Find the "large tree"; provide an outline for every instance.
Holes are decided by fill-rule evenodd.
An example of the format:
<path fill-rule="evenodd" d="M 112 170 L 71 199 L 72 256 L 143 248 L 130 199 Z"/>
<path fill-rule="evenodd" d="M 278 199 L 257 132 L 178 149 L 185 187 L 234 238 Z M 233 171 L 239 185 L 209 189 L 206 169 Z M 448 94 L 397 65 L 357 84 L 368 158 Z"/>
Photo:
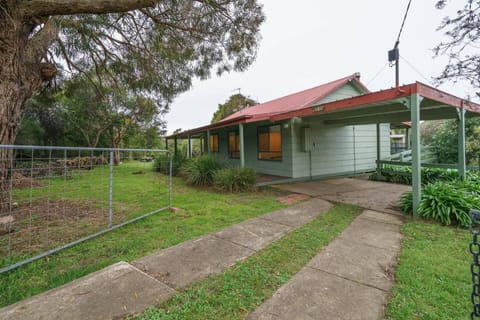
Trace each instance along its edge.
<path fill-rule="evenodd" d="M 443 71 L 437 78 L 438 82 L 465 80 L 469 81 L 472 86 L 480 90 L 480 53 L 478 49 L 480 42 L 480 1 L 476 0 L 466 0 L 465 5 L 457 10 L 455 16 L 451 17 L 445 17 L 437 30 L 444 31 L 445 37 L 445 41 L 441 42 L 435 49 L 435 55 L 446 55 L 449 60 Z M 442 9 L 448 4 L 448 0 L 437 1 L 437 8 Z M 480 92 L 475 93 L 480 97 Z"/>
<path fill-rule="evenodd" d="M 0 0 L 0 144 L 13 144 L 18 130 L 18 124 L 26 102 L 42 85 L 53 80 L 58 72 L 81 73 L 94 69 L 107 76 L 110 81 L 126 84 L 133 90 L 151 93 L 159 104 L 166 105 L 175 95 L 190 88 L 192 77 L 207 78 L 214 67 L 217 73 L 233 70 L 245 70 L 254 60 L 259 38 L 259 27 L 264 19 L 262 8 L 255 0 L 106 0 Z"/>
<path fill-rule="evenodd" d="M 248 97 L 246 97 L 240 93 L 233 95 L 224 103 L 218 105 L 218 108 L 213 115 L 211 123 L 215 123 L 221 120 L 234 113 L 250 106 L 258 104 L 259 103 L 253 100 Z"/>
<path fill-rule="evenodd" d="M 27 101 L 42 85 L 52 82 L 58 73 L 90 73 L 91 69 L 97 72 L 100 87 L 104 81 L 128 86 L 131 90 L 150 96 L 160 106 L 165 106 L 178 94 L 189 89 L 193 77 L 207 78 L 214 68 L 219 75 L 225 71 L 246 69 L 254 60 L 260 36 L 259 28 L 264 19 L 262 8 L 255 0 L 34 0 L 0 0 L 0 144 L 13 144 L 18 131 L 19 123 Z M 0 149 L 0 210 L 9 208 L 8 196 L 9 160 L 14 156 L 11 151 Z"/>

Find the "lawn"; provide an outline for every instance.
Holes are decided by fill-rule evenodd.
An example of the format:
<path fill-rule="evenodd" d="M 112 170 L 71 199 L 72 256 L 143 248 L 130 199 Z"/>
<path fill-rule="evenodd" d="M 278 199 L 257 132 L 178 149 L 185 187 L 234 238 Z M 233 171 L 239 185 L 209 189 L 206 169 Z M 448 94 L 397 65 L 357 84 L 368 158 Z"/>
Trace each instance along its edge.
<path fill-rule="evenodd" d="M 32 175 L 33 179 L 28 175 L 14 181 L 19 183 L 22 187 L 14 188 L 12 194 L 12 212 L 6 214 L 11 214 L 15 219 L 13 223 L 7 227 L 9 232 L 0 226 L 0 268 L 7 265 L 107 228 L 108 224 L 109 204 L 109 166 L 100 166 L 89 170 L 82 170 L 70 169 L 67 174 L 53 170 L 42 169 L 42 174 Z M 168 177 L 152 172 L 152 163 L 144 163 L 137 161 L 130 161 L 114 167 L 113 180 L 113 225 L 158 209 L 168 207 L 169 202 L 168 185 Z"/>
<path fill-rule="evenodd" d="M 242 319 L 272 295 L 279 287 L 285 283 L 304 266 L 334 238 L 340 234 L 353 220 L 360 213 L 362 209 L 349 205 L 341 204 L 334 207 L 311 222 L 288 234 L 278 241 L 244 261 L 218 275 L 211 276 L 205 280 L 186 288 L 180 293 L 157 307 L 151 308 L 137 318 L 144 320 L 207 319 L 238 320 Z"/>
<path fill-rule="evenodd" d="M 184 184 L 182 180 L 175 178 L 173 182 L 173 206 L 180 208 L 178 212 L 163 211 L 148 218 L 48 257 L 0 275 L 0 306 L 4 306 L 66 283 L 119 261 L 130 261 L 156 251 L 248 219 L 283 207 L 285 207 L 275 199 L 281 194 L 273 189 L 262 189 L 252 193 L 232 194 L 221 194 L 207 188 L 192 188 Z M 144 208 L 155 207 L 159 190 L 152 189 L 148 183 L 132 185 L 114 197 L 119 203 L 138 202 L 134 197 L 139 194 L 150 195 L 140 200 L 150 199 L 149 203 L 144 204 Z M 80 186 L 95 185 L 94 177 L 87 172 L 81 177 L 74 177 L 71 181 Z M 143 173 L 141 178 L 145 181 L 165 179 L 161 174 L 148 170 Z M 69 181 L 58 179 L 58 182 L 50 182 L 49 190 L 62 190 Z M 86 186 L 82 192 L 70 192 L 71 200 L 80 200 L 91 191 Z M 29 196 L 28 191 L 18 191 L 17 196 Z M 132 174 L 124 177 L 128 183 Z"/>
<path fill-rule="evenodd" d="M 472 308 L 470 296 L 472 290 L 470 268 L 472 260 L 468 247 L 471 240 L 471 236 L 468 230 L 442 226 L 436 223 L 430 223 L 419 221 L 414 221 L 404 224 L 402 231 L 404 235 L 403 248 L 395 276 L 396 282 L 392 294 L 392 298 L 387 308 L 387 319 L 403 320 L 465 319 L 469 319 Z"/>

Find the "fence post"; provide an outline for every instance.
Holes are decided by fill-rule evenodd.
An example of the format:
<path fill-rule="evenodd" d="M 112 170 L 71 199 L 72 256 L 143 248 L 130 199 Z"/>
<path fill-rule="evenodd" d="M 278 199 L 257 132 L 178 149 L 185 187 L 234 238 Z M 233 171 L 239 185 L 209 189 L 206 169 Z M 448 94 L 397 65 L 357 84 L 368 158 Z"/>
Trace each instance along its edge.
<path fill-rule="evenodd" d="M 114 156 L 114 152 L 110 150 L 109 172 L 109 216 L 108 227 L 110 228 L 112 227 L 113 213 L 113 174 Z"/>
<path fill-rule="evenodd" d="M 172 180 L 173 162 L 173 158 L 172 153 L 169 152 L 170 159 L 169 168 L 169 208 L 172 208 Z"/>

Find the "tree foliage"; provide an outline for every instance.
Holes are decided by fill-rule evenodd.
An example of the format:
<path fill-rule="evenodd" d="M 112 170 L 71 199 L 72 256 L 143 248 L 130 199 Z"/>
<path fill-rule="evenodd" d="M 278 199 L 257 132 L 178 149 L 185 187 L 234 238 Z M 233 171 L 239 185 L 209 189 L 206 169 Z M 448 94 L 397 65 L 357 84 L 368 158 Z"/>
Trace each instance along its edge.
<path fill-rule="evenodd" d="M 211 123 L 215 123 L 221 120 L 234 113 L 250 106 L 258 104 L 259 103 L 239 93 L 231 96 L 225 103 L 218 105 L 218 109 L 213 115 Z"/>
<path fill-rule="evenodd" d="M 463 8 L 457 9 L 455 17 L 445 17 L 438 29 L 444 32 L 446 40 L 440 43 L 435 49 L 435 56 L 444 55 L 448 57 L 448 63 L 442 72 L 437 78 L 438 82 L 451 81 L 455 82 L 462 79 L 470 82 L 470 84 L 476 88 L 480 88 L 480 55 L 478 49 L 480 37 L 480 1 L 476 0 L 467 0 Z M 447 5 L 447 0 L 437 1 L 437 8 L 441 9 Z M 480 96 L 480 93 L 476 93 Z"/>
<path fill-rule="evenodd" d="M 458 123 L 454 120 L 445 120 L 443 121 L 438 121 L 426 122 L 421 126 L 425 128 L 423 132 L 429 133 L 422 137 L 422 144 L 433 147 L 440 163 L 458 163 Z M 480 155 L 480 118 L 468 118 L 465 123 L 466 147 L 466 160 L 468 164 L 478 164 L 478 158 Z"/>
<path fill-rule="evenodd" d="M 219 74 L 230 70 L 243 71 L 254 61 L 260 37 L 259 28 L 264 19 L 262 7 L 254 0 L 36 0 L 0 0 L 0 144 L 14 144 L 26 103 L 43 84 L 50 84 L 59 73 L 90 75 L 91 70 L 95 70 L 98 85 L 103 88 L 127 86 L 137 97 L 150 99 L 160 108 L 166 108 L 175 96 L 189 89 L 194 77 L 207 78 L 213 69 Z M 1 161 L 0 166 L 0 210 L 7 209 L 9 161 Z M 14 156 L 12 150 L 0 149 L 0 159 L 9 159 Z"/>
<path fill-rule="evenodd" d="M 63 111 L 56 103 L 56 96 L 44 91 L 43 91 L 33 97 L 27 102 L 26 109 L 20 124 L 20 130 L 16 140 L 16 144 L 29 145 L 64 145 L 65 141 L 65 120 L 63 116 Z"/>
<path fill-rule="evenodd" d="M 0 143 L 13 143 L 18 129 L 17 125 L 25 108 L 25 103 L 41 85 L 52 81 L 59 73 L 69 75 L 76 74 L 93 75 L 97 86 L 112 88 L 127 86 L 132 94 L 149 99 L 159 107 L 166 108 L 175 96 L 189 89 L 194 77 L 207 78 L 213 70 L 218 74 L 232 70 L 243 71 L 254 61 L 260 37 L 259 29 L 264 17 L 261 5 L 255 0 L 228 0 L 224 1 L 208 0 L 179 1 L 175 0 L 31 0 L 27 1 L 0 1 L 0 117 Z"/>
<path fill-rule="evenodd" d="M 62 90 L 53 95 L 37 95 L 28 103 L 27 110 L 22 121 L 17 141 L 18 144 L 52 145 L 67 144 L 71 146 L 82 146 L 95 147 L 99 146 L 116 148 L 130 146 L 131 141 L 135 147 L 146 148 L 160 147 L 159 136 L 165 124 L 159 117 L 161 115 L 152 101 L 147 98 L 136 95 L 126 88 L 114 90 L 100 87 L 92 84 L 90 80 L 83 76 L 77 76 L 63 84 Z"/>

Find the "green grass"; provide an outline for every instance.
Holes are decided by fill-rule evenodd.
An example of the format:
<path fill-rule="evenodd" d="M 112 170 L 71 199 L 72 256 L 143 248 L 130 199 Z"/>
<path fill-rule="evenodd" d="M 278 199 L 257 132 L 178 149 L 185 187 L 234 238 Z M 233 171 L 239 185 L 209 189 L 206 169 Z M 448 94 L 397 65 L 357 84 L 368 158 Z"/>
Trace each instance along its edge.
<path fill-rule="evenodd" d="M 276 199 L 279 193 L 270 189 L 259 190 L 253 193 L 229 194 L 216 193 L 211 189 L 189 187 L 180 179 L 174 178 L 173 206 L 181 209 L 178 213 L 164 211 L 138 222 L 45 258 L 0 275 L 0 307 L 7 305 L 66 283 L 119 261 L 130 261 L 156 251 L 248 219 L 283 207 Z M 158 173 L 147 171 L 139 178 L 144 179 L 145 183 L 138 185 L 131 184 L 131 188 L 125 190 L 123 195 L 117 194 L 117 200 L 122 202 L 135 201 L 133 189 L 147 194 L 150 202 L 145 205 L 146 209 L 150 207 L 158 208 L 157 197 L 158 191 L 147 182 L 165 178 Z M 74 178 L 75 183 L 84 186 L 97 183 L 94 176 L 85 172 L 83 178 Z M 53 183 L 49 188 L 61 190 L 66 182 L 61 180 Z M 90 192 L 87 187 L 84 191 L 70 195 L 80 200 Z M 133 175 L 125 173 L 123 178 L 119 174 L 116 179 L 123 179 L 127 183 Z M 28 192 L 24 190 L 17 193 L 17 197 L 28 196 Z"/>
<path fill-rule="evenodd" d="M 325 246 L 335 237 L 341 233 L 361 211 L 358 207 L 343 204 L 336 206 L 318 218 L 287 235 L 270 246 L 232 268 L 227 270 L 223 274 L 212 276 L 205 280 L 191 286 L 156 308 L 151 308 L 138 317 L 141 319 L 187 319 L 191 320 L 198 319 L 244 319 L 245 315 L 252 311 L 275 292 L 281 285 L 285 283 L 304 266 Z"/>
<path fill-rule="evenodd" d="M 130 217 L 143 213 L 147 210 L 153 210 L 158 208 L 159 204 L 164 206 L 168 204 L 168 181 L 167 176 L 152 172 L 152 163 L 148 163 L 136 161 L 127 161 L 118 166 L 114 166 L 113 179 L 113 197 L 114 205 L 128 208 Z M 67 198 L 71 200 L 85 200 L 94 201 L 100 204 L 105 204 L 108 200 L 109 176 L 109 166 L 101 166 L 91 170 L 75 170 L 69 171 L 67 178 L 63 177 L 59 172 L 53 172 L 51 179 L 40 179 L 36 180 L 45 184 L 44 186 L 31 189 L 14 190 L 13 195 L 13 200 L 22 203 L 29 202 L 31 197 L 34 200 L 48 197 L 52 200 L 57 200 Z"/>
<path fill-rule="evenodd" d="M 471 282 L 470 265 L 472 258 L 468 248 L 471 238 L 469 232 L 463 229 L 441 226 L 435 223 L 428 223 L 415 221 L 406 223 L 403 227 L 402 231 L 404 235 L 403 248 L 395 276 L 396 282 L 392 294 L 392 298 L 387 308 L 387 318 L 396 320 L 421 319 L 425 320 L 442 319 L 470 319 L 471 305 L 470 296 L 472 288 Z"/>

